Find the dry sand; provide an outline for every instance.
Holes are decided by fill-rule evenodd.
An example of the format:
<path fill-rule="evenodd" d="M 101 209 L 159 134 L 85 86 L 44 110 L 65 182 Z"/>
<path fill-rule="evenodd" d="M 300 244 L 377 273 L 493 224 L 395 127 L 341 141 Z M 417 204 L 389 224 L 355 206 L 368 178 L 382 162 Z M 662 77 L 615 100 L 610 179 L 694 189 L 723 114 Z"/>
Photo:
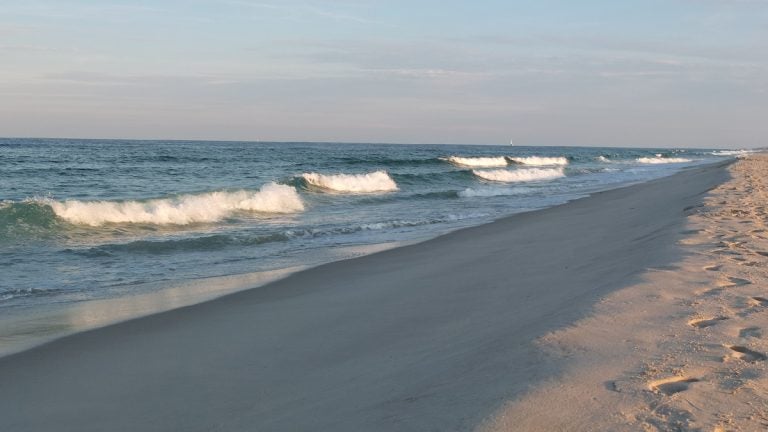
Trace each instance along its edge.
<path fill-rule="evenodd" d="M 321 266 L 268 285 L 211 301 L 70 336 L 0 360 L 0 430 L 5 431 L 412 431 L 463 431 L 475 429 L 507 403 L 527 391 L 527 395 L 484 426 L 512 429 L 605 429 L 594 425 L 626 425 L 713 421 L 687 406 L 684 397 L 702 392 L 697 402 L 713 416 L 717 399 L 756 401 L 762 368 L 761 324 L 750 321 L 764 308 L 757 285 L 739 282 L 755 280 L 761 249 L 745 249 L 760 233 L 756 225 L 738 224 L 735 232 L 700 232 L 701 242 L 724 242 L 720 247 L 697 244 L 685 258 L 676 242 L 685 237 L 686 214 L 696 213 L 704 229 L 730 223 L 700 207 L 706 191 L 728 179 L 723 163 L 689 170 L 667 178 L 601 193 L 554 208 L 517 215 L 421 243 L 355 259 Z M 687 325 L 688 319 L 728 317 L 708 327 Z M 696 260 L 697 271 L 682 272 L 669 263 Z M 640 276 L 650 267 L 657 267 L 639 286 Z M 695 291 L 660 287 L 697 285 Z M 722 199 L 742 199 L 737 189 Z M 720 271 L 700 270 L 709 265 L 723 265 Z M 590 319 L 595 303 L 607 296 Z M 576 327 L 555 331 L 577 321 Z M 685 282 L 687 276 L 701 283 Z"/>
<path fill-rule="evenodd" d="M 768 431 L 768 245 L 768 155 L 755 155 L 730 166 L 731 180 L 710 192 L 703 207 L 696 208 L 688 218 L 686 236 L 678 242 L 685 254 L 679 262 L 646 272 L 642 282 L 611 294 L 598 304 L 593 315 L 539 339 L 541 351 L 565 360 L 565 367 L 555 376 L 505 407 L 481 429 L 497 431 L 538 430 L 593 430 L 632 431 L 641 430 Z"/>

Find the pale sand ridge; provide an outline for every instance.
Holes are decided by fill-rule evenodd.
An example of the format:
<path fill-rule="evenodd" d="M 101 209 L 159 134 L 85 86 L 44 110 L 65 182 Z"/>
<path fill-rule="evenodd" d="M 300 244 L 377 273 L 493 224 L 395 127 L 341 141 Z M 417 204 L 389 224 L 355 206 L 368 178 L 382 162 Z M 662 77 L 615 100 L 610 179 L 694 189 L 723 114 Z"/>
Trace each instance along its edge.
<path fill-rule="evenodd" d="M 686 256 L 673 267 L 648 271 L 642 283 L 612 293 L 596 306 L 594 314 L 565 329 L 548 334 L 539 340 L 542 351 L 567 360 L 557 375 L 499 411 L 482 429 L 497 431 L 529 430 L 568 431 L 610 430 L 615 431 L 657 430 L 662 431 L 763 431 L 768 429 L 768 256 L 768 155 L 753 155 L 732 165 L 729 170 L 733 178 L 710 193 L 703 207 L 693 209 L 688 219 L 687 235 L 680 242 Z"/>
<path fill-rule="evenodd" d="M 203 303 L 67 337 L 0 360 L 0 430 L 5 431 L 385 431 L 470 431 L 505 403 L 558 371 L 564 363 L 579 360 L 583 348 L 549 333 L 584 317 L 600 297 L 638 281 L 637 276 L 650 266 L 658 267 L 658 278 L 665 281 L 681 276 L 664 266 L 681 259 L 675 242 L 684 228 L 685 214 L 700 205 L 705 192 L 728 178 L 722 162 L 631 187 L 609 191 L 549 209 L 512 216 L 487 225 L 461 230 L 423 243 L 310 269 L 266 286 Z M 641 382 L 673 397 L 712 383 L 703 372 L 688 367 L 679 374 L 663 369 L 648 374 Z M 716 338 L 721 354 L 733 353 L 733 363 L 748 368 L 763 363 L 757 354 L 765 350 L 746 341 Z M 601 386 L 622 390 L 624 367 L 598 370 L 591 378 Z M 721 324 L 698 329 L 685 324 L 696 314 L 686 311 L 668 322 L 669 331 L 710 333 Z M 617 324 L 633 321 L 631 316 L 615 316 L 604 326 L 588 327 L 595 337 L 610 339 Z M 597 352 L 609 359 L 639 344 L 629 340 Z M 723 324 L 738 321 L 730 309 L 698 309 L 703 318 L 730 316 Z M 546 403 L 551 409 L 565 410 L 567 391 L 553 393 Z M 533 342 L 544 335 L 559 351 L 543 351 Z M 644 296 L 634 299 L 638 308 L 656 307 Z M 745 297 L 742 311 L 757 310 Z M 713 272 L 701 272 L 701 281 L 710 280 Z M 681 382 L 657 381 L 680 375 Z M 653 291 L 651 300 L 670 295 Z M 755 285 L 740 285 L 729 289 L 751 289 Z M 749 298 L 764 295 L 750 290 Z M 727 275 L 746 278 L 741 272 Z"/>

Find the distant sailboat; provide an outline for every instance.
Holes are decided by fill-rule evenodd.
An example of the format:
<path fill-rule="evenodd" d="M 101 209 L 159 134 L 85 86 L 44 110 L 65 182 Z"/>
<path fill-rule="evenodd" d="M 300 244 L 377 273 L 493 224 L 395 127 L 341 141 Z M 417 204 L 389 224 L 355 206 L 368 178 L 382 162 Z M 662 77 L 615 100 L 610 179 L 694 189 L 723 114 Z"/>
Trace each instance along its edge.
<path fill-rule="evenodd" d="M 511 139 L 509 144 L 512 146 L 516 145 L 514 144 L 512 139 Z"/>

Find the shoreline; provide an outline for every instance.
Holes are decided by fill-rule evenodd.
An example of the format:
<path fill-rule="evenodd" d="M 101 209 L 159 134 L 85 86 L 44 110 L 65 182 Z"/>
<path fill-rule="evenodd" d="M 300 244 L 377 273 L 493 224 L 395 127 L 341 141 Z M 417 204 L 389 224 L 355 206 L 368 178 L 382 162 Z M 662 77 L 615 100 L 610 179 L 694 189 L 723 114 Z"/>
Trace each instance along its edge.
<path fill-rule="evenodd" d="M 32 311 L 24 309 L 0 318 L 0 358 L 26 351 L 62 338 L 124 322 L 203 303 L 234 293 L 258 288 L 292 274 L 310 269 L 327 263 L 340 261 L 410 244 L 404 241 L 355 246 L 346 246 L 330 255 L 338 255 L 329 260 L 268 270 L 200 278 L 149 282 L 138 285 L 138 292 L 130 295 L 54 305 L 43 306 Z"/>
<path fill-rule="evenodd" d="M 238 292 L 214 300 L 68 336 L 24 352 L 0 358 L 0 407 L 0 423 L 19 431 L 56 425 L 58 430 L 150 430 L 168 428 L 203 430 L 216 427 L 227 430 L 257 425 L 270 430 L 308 430 L 311 425 L 338 430 L 387 429 L 419 430 L 427 426 L 456 431 L 474 427 L 506 400 L 543 378 L 532 340 L 583 316 L 601 295 L 619 289 L 646 268 L 675 260 L 675 244 L 660 234 L 679 235 L 685 204 L 695 206 L 703 193 L 723 180 L 728 161 L 690 168 L 668 177 L 597 193 L 554 207 L 512 215 L 481 226 L 465 228 L 413 245 L 320 266 L 255 289 Z M 92 404 L 98 415 L 82 418 L 77 407 Z M 203 390 L 204 395 L 189 395 L 190 386 Z M 121 407 L 120 400 L 136 401 L 135 405 Z M 163 403 L 173 405 L 168 411 L 157 410 Z M 71 400 L 63 396 L 71 392 L 79 395 Z M 564 241 L 577 250 L 563 250 Z"/>
<path fill-rule="evenodd" d="M 586 188 L 582 193 L 553 205 L 519 211 L 473 225 L 450 228 L 446 230 L 385 242 L 343 246 L 330 252 L 325 252 L 322 258 L 315 256 L 313 260 L 284 267 L 270 268 L 253 272 L 218 275 L 199 278 L 147 282 L 137 285 L 140 289 L 135 293 L 121 296 L 45 305 L 27 315 L 28 308 L 22 309 L 22 313 L 12 313 L 0 319 L 0 358 L 22 352 L 62 338 L 112 325 L 214 300 L 220 297 L 260 287 L 294 273 L 331 263 L 344 261 L 390 249 L 421 243 L 461 230 L 489 224 L 524 213 L 541 211 L 607 191 L 630 187 L 665 177 L 639 181 L 635 180 Z M 708 164 L 683 167 L 679 172 L 724 162 L 720 161 Z M 154 289 L 141 289 L 150 286 L 158 287 Z"/>

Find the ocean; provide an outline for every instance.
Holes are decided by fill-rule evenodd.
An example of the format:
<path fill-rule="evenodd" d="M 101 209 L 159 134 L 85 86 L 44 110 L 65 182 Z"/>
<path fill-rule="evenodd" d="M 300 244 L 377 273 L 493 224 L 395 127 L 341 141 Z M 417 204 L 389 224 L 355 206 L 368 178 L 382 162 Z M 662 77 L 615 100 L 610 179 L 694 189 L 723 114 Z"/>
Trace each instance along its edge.
<path fill-rule="evenodd" d="M 651 149 L 453 145 L 418 145 L 49 139 L 0 139 L 0 354 L 23 342 L 54 336 L 189 303 L 253 285 L 292 270 L 359 255 L 436 236 L 460 228 L 484 223 L 515 213 L 552 206 L 599 191 L 669 175 L 686 167 L 735 156 L 739 151 L 683 149 Z M 87 305 L 102 305 L 97 314 Z"/>

